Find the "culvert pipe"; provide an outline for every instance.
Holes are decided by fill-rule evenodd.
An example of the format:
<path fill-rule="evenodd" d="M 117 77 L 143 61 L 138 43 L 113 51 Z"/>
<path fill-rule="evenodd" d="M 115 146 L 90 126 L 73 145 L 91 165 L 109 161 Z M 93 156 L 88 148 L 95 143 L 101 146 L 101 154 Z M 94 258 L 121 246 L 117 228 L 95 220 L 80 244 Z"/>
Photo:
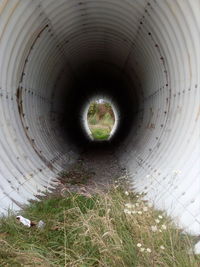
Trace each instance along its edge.
<path fill-rule="evenodd" d="M 73 99 L 78 99 L 80 105 L 88 99 L 92 87 L 100 93 L 102 89 L 121 106 L 122 117 L 125 121 L 114 144 L 121 164 L 125 165 L 132 180 L 132 187 L 138 192 L 145 192 L 147 199 L 160 209 L 164 209 L 188 231 L 199 235 L 200 231 L 200 89 L 200 0 L 57 0 L 0 0 L 0 163 L 0 212 L 4 213 L 8 208 L 19 209 L 23 203 L 57 184 L 56 178 L 58 173 L 79 155 L 80 148 L 76 144 L 76 138 L 72 140 L 66 135 L 74 126 L 69 114 L 76 104 Z M 114 83 L 115 76 L 121 83 Z"/>

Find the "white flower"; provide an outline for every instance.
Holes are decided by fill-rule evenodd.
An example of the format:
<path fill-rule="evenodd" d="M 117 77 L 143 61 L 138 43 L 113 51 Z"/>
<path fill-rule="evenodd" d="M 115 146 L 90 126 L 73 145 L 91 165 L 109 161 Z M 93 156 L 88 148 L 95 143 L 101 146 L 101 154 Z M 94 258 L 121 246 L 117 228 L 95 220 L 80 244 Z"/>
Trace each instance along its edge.
<path fill-rule="evenodd" d="M 162 230 L 159 230 L 160 233 L 162 233 Z"/>
<path fill-rule="evenodd" d="M 128 197 L 129 193 L 128 191 L 127 191 L 125 191 L 125 195 L 127 195 Z"/>
<path fill-rule="evenodd" d="M 151 230 L 154 232 L 156 232 L 158 229 L 156 225 L 155 226 L 151 226 Z"/>
<path fill-rule="evenodd" d="M 133 204 L 129 203 L 127 203 L 126 202 L 125 207 L 129 208 L 129 209 L 133 207 Z"/>
<path fill-rule="evenodd" d="M 142 213 L 142 211 L 138 211 L 138 214 L 141 215 Z"/>
<path fill-rule="evenodd" d="M 160 247 L 163 251 L 165 248 L 165 247 L 161 245 Z"/>
<path fill-rule="evenodd" d="M 130 216 L 131 212 L 131 211 L 127 209 L 124 209 L 124 213 L 129 214 Z"/>
<path fill-rule="evenodd" d="M 115 183 L 118 183 L 117 179 L 116 181 L 115 179 Z"/>
<path fill-rule="evenodd" d="M 145 248 L 140 248 L 140 251 L 143 252 L 145 251 Z"/>
<path fill-rule="evenodd" d="M 163 219 L 163 216 L 159 215 L 158 217 L 159 219 Z"/>
<path fill-rule="evenodd" d="M 149 253 L 151 253 L 151 249 L 149 248 L 148 248 L 145 250 Z"/>
<path fill-rule="evenodd" d="M 143 211 L 146 212 L 148 211 L 148 208 L 147 207 L 143 207 Z"/>
<path fill-rule="evenodd" d="M 160 222 L 160 220 L 159 219 L 155 219 L 155 221 L 158 225 Z"/>
<path fill-rule="evenodd" d="M 167 229 L 166 225 L 163 225 L 161 226 L 163 230 L 166 230 Z"/>
<path fill-rule="evenodd" d="M 139 207 L 139 203 L 136 203 L 135 206 Z"/>
<path fill-rule="evenodd" d="M 143 244 L 139 243 L 138 242 L 137 247 L 141 247 L 142 245 Z"/>
<path fill-rule="evenodd" d="M 136 198 L 139 198 L 139 195 L 136 195 Z"/>

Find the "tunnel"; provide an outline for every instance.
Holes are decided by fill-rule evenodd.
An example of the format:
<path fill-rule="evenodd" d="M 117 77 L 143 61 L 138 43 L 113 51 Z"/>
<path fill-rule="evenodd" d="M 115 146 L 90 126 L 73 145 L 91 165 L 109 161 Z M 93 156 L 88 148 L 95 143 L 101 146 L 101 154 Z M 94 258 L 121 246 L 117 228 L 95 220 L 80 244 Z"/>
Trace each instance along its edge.
<path fill-rule="evenodd" d="M 4 214 L 8 209 L 19 210 L 24 204 L 56 186 L 58 174 L 72 162 L 76 161 L 82 149 L 93 144 L 87 137 L 82 126 L 83 122 L 83 109 L 92 98 L 98 95 L 108 97 L 116 105 L 119 115 L 119 124 L 113 137 L 106 145 L 112 146 L 121 166 L 125 166 L 131 181 L 131 189 L 139 193 L 145 193 L 145 198 L 157 208 L 165 211 L 189 233 L 200 235 L 200 84 L 200 0 L 40 0 L 0 0 L 0 150 L 0 213 Z"/>

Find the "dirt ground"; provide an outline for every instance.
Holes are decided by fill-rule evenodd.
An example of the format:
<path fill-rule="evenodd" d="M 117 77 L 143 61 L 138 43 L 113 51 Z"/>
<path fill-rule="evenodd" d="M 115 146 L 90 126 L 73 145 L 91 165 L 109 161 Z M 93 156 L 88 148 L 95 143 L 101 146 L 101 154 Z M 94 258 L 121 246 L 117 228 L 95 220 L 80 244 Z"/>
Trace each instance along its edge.
<path fill-rule="evenodd" d="M 64 196 L 71 192 L 74 192 L 89 196 L 99 191 L 106 191 L 121 178 L 126 176 L 126 172 L 125 168 L 121 167 L 118 162 L 112 150 L 103 148 L 99 148 L 91 149 L 82 153 L 79 158 L 77 162 L 73 164 L 61 173 L 59 180 L 59 184 L 53 193 Z"/>

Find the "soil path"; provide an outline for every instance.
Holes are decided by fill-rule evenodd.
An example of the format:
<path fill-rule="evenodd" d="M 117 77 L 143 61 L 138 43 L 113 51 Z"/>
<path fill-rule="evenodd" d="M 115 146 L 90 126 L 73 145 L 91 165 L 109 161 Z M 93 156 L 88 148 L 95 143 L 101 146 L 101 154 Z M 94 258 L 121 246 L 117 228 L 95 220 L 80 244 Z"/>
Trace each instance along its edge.
<path fill-rule="evenodd" d="M 99 191 L 106 191 L 114 184 L 116 180 L 126 175 L 125 169 L 120 166 L 112 150 L 103 148 L 99 148 L 91 149 L 82 153 L 80 157 L 76 163 L 71 165 L 67 170 L 62 173 L 61 178 L 59 178 L 59 184 L 55 191 L 55 193 L 63 196 L 70 192 L 74 192 L 89 196 Z"/>

